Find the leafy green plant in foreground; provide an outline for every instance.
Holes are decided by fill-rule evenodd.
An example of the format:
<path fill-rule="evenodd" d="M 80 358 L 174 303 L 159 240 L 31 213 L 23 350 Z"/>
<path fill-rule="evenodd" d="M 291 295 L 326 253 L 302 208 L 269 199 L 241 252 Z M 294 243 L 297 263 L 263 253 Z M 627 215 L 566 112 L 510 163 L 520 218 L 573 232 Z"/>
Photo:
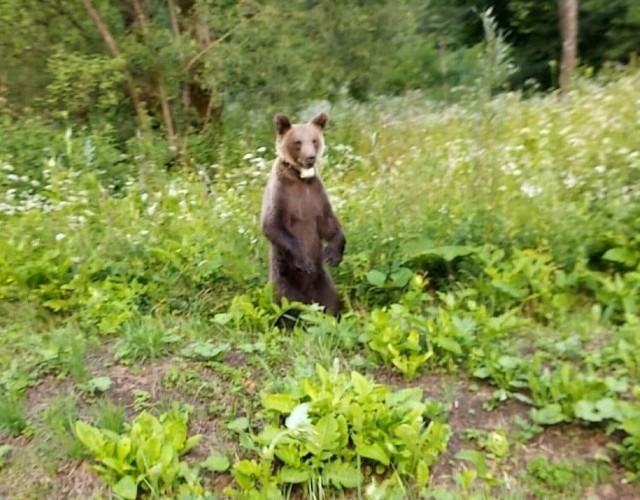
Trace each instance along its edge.
<path fill-rule="evenodd" d="M 388 387 L 369 380 L 357 372 L 341 373 L 335 368 L 329 371 L 317 364 L 315 378 L 293 383 L 288 392 L 262 395 L 262 403 L 267 423 L 261 432 L 252 438 L 260 458 L 238 461 L 233 467 L 233 474 L 242 492 L 228 491 L 237 497 L 276 498 L 282 489 L 297 484 L 303 484 L 308 494 L 318 496 L 328 486 L 338 489 L 361 487 L 365 477 L 376 475 L 391 476 L 390 481 L 409 480 L 419 491 L 428 484 L 431 467 L 446 448 L 450 427 L 438 421 L 425 422 L 426 405 L 423 401 L 422 390 L 415 388 L 392 392 Z"/>
<path fill-rule="evenodd" d="M 98 463 L 92 466 L 113 489 L 114 493 L 123 499 L 136 499 L 140 493 L 145 492 L 155 496 L 186 494 L 204 495 L 204 490 L 200 483 L 197 471 L 179 458 L 189 451 L 201 439 L 199 435 L 188 437 L 187 429 L 188 415 L 174 406 L 172 410 L 157 418 L 144 411 L 133 420 L 127 433 L 118 434 L 107 429 L 99 429 L 81 421 L 76 422 L 75 431 L 78 438 L 94 457 Z"/>

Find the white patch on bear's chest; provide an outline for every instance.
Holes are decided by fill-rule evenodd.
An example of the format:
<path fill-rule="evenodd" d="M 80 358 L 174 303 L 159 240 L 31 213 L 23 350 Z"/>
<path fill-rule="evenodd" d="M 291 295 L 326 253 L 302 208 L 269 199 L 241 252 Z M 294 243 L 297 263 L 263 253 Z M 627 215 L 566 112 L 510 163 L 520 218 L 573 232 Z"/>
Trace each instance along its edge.
<path fill-rule="evenodd" d="M 301 168 L 300 171 L 300 177 L 303 179 L 313 178 L 315 175 L 315 169 L 316 168 L 313 167 L 309 168 Z"/>

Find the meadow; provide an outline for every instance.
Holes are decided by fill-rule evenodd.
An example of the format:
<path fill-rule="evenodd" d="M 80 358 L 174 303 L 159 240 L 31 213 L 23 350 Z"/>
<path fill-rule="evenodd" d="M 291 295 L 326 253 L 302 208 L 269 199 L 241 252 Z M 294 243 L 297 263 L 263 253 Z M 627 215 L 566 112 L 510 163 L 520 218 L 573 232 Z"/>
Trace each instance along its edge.
<path fill-rule="evenodd" d="M 639 498 L 640 488 L 640 72 L 629 70 L 596 78 L 581 78 L 567 95 L 504 93 L 494 97 L 462 88 L 457 104 L 434 103 L 419 93 L 361 103 L 347 101 L 331 106 L 322 176 L 348 241 L 344 261 L 332 272 L 346 309 L 339 321 L 309 305 L 292 332 L 273 326 L 288 304 L 274 305 L 266 278 L 267 245 L 259 229 L 260 198 L 274 155 L 272 131 L 248 126 L 215 145 L 192 143 L 217 149 L 216 162 L 167 169 L 164 145 L 145 135 L 132 139 L 123 153 L 105 135 L 71 128 L 54 134 L 36 117 L 16 123 L 3 116 L 0 172 L 0 498 L 30 498 Z M 298 115 L 302 120 L 329 103 L 315 103 Z M 246 123 L 269 119 L 248 115 Z"/>

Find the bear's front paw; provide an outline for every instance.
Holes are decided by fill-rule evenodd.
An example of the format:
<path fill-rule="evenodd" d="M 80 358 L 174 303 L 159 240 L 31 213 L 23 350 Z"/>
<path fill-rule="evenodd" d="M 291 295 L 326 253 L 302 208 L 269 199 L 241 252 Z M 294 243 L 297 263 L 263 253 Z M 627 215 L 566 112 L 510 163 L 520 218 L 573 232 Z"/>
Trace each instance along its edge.
<path fill-rule="evenodd" d="M 329 266 L 334 267 L 341 263 L 342 257 L 342 253 L 336 249 L 328 246 L 325 250 L 325 260 Z"/>
<path fill-rule="evenodd" d="M 315 269 L 314 263 L 309 257 L 305 256 L 301 256 L 295 258 L 293 263 L 296 268 L 306 273 L 312 273 Z"/>

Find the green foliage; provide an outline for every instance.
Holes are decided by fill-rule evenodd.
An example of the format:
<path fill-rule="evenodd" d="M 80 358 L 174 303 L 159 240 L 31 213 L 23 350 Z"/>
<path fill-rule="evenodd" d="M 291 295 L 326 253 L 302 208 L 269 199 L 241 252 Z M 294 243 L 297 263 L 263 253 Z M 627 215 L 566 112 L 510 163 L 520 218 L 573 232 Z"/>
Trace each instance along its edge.
<path fill-rule="evenodd" d="M 450 108 L 428 102 L 422 94 L 333 103 L 324 175 L 327 191 L 347 233 L 348 248 L 341 266 L 330 269 L 346 308 L 341 318 L 326 317 L 316 306 L 273 302 L 273 288 L 265 284 L 267 247 L 259 229 L 260 199 L 272 154 L 262 130 L 262 119 L 230 106 L 235 121 L 220 139 L 212 130 L 190 140 L 200 148 L 189 169 L 167 172 L 173 154 L 159 135 L 143 132 L 123 146 L 108 129 L 65 127 L 61 132 L 34 118 L 1 117 L 0 174 L 0 428 L 27 443 L 3 469 L 0 482 L 23 472 L 22 465 L 44 450 L 53 462 L 85 456 L 69 436 L 69 422 L 83 415 L 120 437 L 129 435 L 123 404 L 139 412 L 162 408 L 166 390 L 196 405 L 197 426 L 226 449 L 194 469 L 222 470 L 232 455 L 248 459 L 236 472 L 268 497 L 345 489 L 360 475 L 357 495 L 402 498 L 417 495 L 435 454 L 410 452 L 401 435 L 388 430 L 412 412 L 396 413 L 392 393 L 375 386 L 366 398 L 356 394 L 357 377 L 335 376 L 325 389 L 312 373 L 316 363 L 327 367 L 335 357 L 348 369 L 374 373 L 398 385 L 398 373 L 450 401 L 447 409 L 404 392 L 412 408 L 421 408 L 423 425 L 416 432 L 428 432 L 428 418 L 442 424 L 460 408 L 450 379 L 466 387 L 468 375 L 480 380 L 469 414 L 495 409 L 508 398 L 527 405 L 533 424 L 521 424 L 519 440 L 524 441 L 556 424 L 588 426 L 593 432 L 615 432 L 607 439 L 632 478 L 637 474 L 637 396 L 640 372 L 638 328 L 638 136 L 636 132 L 639 75 L 624 71 L 605 85 L 580 77 L 569 99 L 504 93 L 477 104 L 477 89 Z M 459 494 L 495 496 L 512 487 L 519 450 L 510 435 L 497 430 L 475 435 L 479 450 L 461 455 L 449 497 Z M 344 448 L 286 425 L 287 417 L 303 419 L 305 407 L 310 427 L 329 436 L 361 436 Z M 164 356 L 159 386 L 149 387 L 146 363 Z M 279 316 L 294 310 L 300 313 L 291 332 L 275 328 Z M 18 497 L 57 496 L 48 481 Z M 68 389 L 81 396 L 80 404 L 48 398 Z M 114 25 L 119 15 L 105 2 L 98 6 Z M 256 415 L 260 391 L 265 391 L 264 412 Z M 221 421 L 232 422 L 220 433 L 209 431 Z M 357 431 L 358 405 L 365 416 Z M 166 88 L 176 90 L 176 79 L 167 79 Z M 433 497 L 446 498 L 448 493 L 434 489 Z M 285 433 L 278 441 L 265 430 Z M 310 386 L 327 398 L 305 393 Z M 264 432 L 250 437 L 252 425 Z"/>
<path fill-rule="evenodd" d="M 393 471 L 394 475 L 404 480 L 411 479 L 416 488 L 423 489 L 429 481 L 429 469 L 445 449 L 449 433 L 448 426 L 435 420 L 425 424 L 423 417 L 427 407 L 422 401 L 422 390 L 408 389 L 393 392 L 385 386 L 374 383 L 355 371 L 349 375 L 339 372 L 336 367 L 330 372 L 317 365 L 315 378 L 293 383 L 285 393 L 264 394 L 262 398 L 263 412 L 267 422 L 263 430 L 252 438 L 260 453 L 259 460 L 246 459 L 233 465 L 233 474 L 242 491 L 250 495 L 277 491 L 289 484 L 303 483 L 308 494 L 320 491 L 325 484 L 337 489 L 360 487 L 365 476 Z"/>
<path fill-rule="evenodd" d="M 138 320 L 128 322 L 124 325 L 121 336 L 115 346 L 114 351 L 115 357 L 125 364 L 129 364 L 139 361 L 158 358 L 167 352 L 171 344 L 178 342 L 180 339 L 180 335 L 162 323 L 150 317 L 143 317 Z"/>
<path fill-rule="evenodd" d="M 15 436 L 19 435 L 26 429 L 28 424 L 27 417 L 27 413 L 25 401 L 18 395 L 11 393 L 5 393 L 0 398 L 0 432 Z"/>
<path fill-rule="evenodd" d="M 572 493 L 578 494 L 584 485 L 602 484 L 607 479 L 609 468 L 606 463 L 593 463 L 558 460 L 551 460 L 543 455 L 535 455 L 526 465 L 527 479 L 533 482 L 532 493 L 536 498 L 546 498 L 550 495 L 568 495 Z"/>
<path fill-rule="evenodd" d="M 388 310 L 374 309 L 371 313 L 371 318 L 367 325 L 366 340 L 368 347 L 380 357 L 383 362 L 394 365 L 406 378 L 413 378 L 419 370 L 434 353 L 427 349 L 426 339 L 428 330 L 424 320 L 419 317 L 412 315 L 401 304 L 394 304 Z M 449 348 L 455 350 L 455 341 L 451 339 L 449 343 L 443 341 Z"/>
<path fill-rule="evenodd" d="M 610 445 L 619 453 L 621 463 L 629 470 L 629 474 L 632 480 L 637 480 L 640 476 L 640 404 L 636 403 L 620 402 L 619 410 L 621 414 L 618 418 L 620 422 L 617 428 L 625 432 L 625 436 L 620 444 L 614 444 Z"/>
<path fill-rule="evenodd" d="M 47 85 L 45 101 L 51 108 L 64 110 L 76 119 L 90 116 L 109 120 L 113 120 L 118 116 L 112 112 L 117 109 L 118 102 L 121 97 L 120 88 L 125 79 L 124 68 L 125 64 L 123 60 L 104 56 L 73 53 L 58 52 L 51 55 L 48 62 L 48 68 L 52 75 L 52 81 Z"/>
<path fill-rule="evenodd" d="M 175 406 L 172 410 L 157 418 L 146 412 L 139 414 L 131 423 L 127 432 L 120 434 L 107 429 L 99 429 L 81 421 L 76 422 L 75 431 L 79 440 L 89 451 L 98 464 L 92 466 L 112 489 L 113 493 L 122 498 L 133 499 L 145 492 L 153 496 L 180 495 L 205 495 L 196 470 L 192 468 L 180 458 L 186 453 L 200 440 L 201 436 L 188 437 L 187 427 L 188 415 Z"/>

